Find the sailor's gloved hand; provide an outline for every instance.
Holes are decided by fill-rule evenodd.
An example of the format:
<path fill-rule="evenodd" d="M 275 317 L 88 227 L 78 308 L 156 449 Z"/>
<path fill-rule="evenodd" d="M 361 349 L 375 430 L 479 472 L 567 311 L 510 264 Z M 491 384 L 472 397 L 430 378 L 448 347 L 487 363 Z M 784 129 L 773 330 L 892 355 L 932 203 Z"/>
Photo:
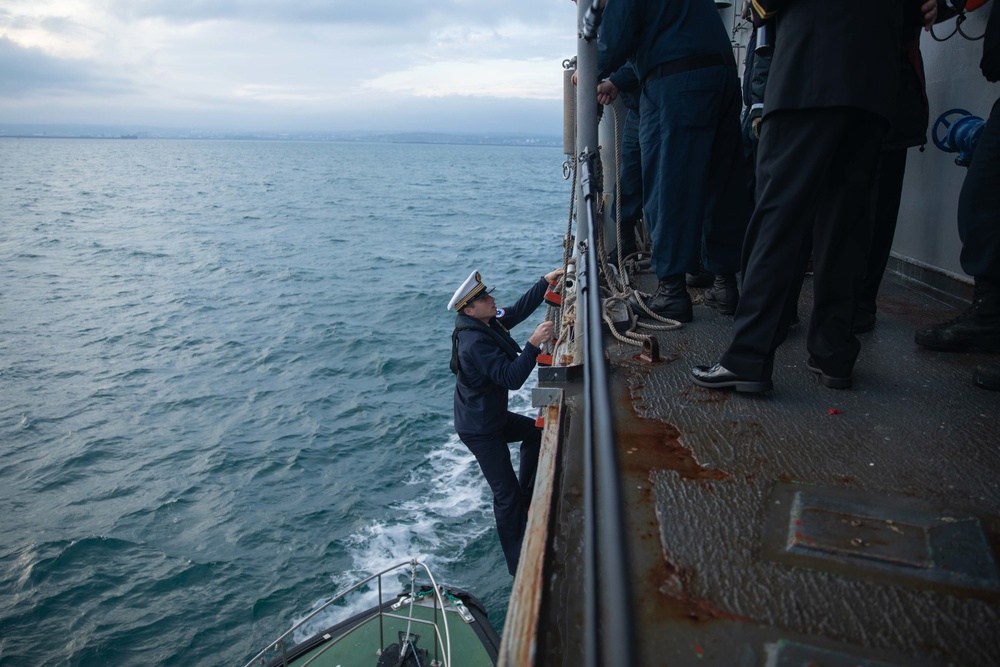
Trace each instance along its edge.
<path fill-rule="evenodd" d="M 552 339 L 554 332 L 554 323 L 551 321 L 545 321 L 538 325 L 528 342 L 540 349 L 542 345 Z"/>

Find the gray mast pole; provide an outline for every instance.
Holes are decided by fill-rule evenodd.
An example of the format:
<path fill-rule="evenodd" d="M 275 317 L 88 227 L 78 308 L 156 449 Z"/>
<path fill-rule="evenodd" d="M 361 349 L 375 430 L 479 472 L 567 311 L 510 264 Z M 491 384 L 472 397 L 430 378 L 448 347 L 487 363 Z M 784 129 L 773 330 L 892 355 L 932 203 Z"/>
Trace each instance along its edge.
<path fill-rule="evenodd" d="M 589 40 L 584 34 L 586 18 L 591 3 L 586 0 L 578 0 L 577 81 L 576 93 L 577 127 L 576 148 L 577 172 L 577 250 L 588 244 L 591 224 L 587 224 L 583 216 L 587 215 L 585 208 L 593 206 L 588 199 L 590 180 L 586 189 L 582 175 L 584 165 L 579 163 L 588 154 L 597 151 L 598 133 L 596 88 L 597 84 L 597 39 L 592 35 Z M 584 600 L 583 649 L 584 667 L 597 667 L 600 663 L 600 649 L 597 642 L 599 600 L 597 595 L 596 528 L 594 518 L 596 514 L 592 444 L 584 450 L 584 514 L 586 518 L 584 528 Z M 586 255 L 579 252 L 578 277 L 578 290 L 582 290 L 588 276 Z M 586 420 L 585 445 L 592 442 L 591 427 Z M 581 293 L 583 310 L 586 302 L 585 296 Z"/>
<path fill-rule="evenodd" d="M 584 36 L 583 31 L 584 20 L 591 3 L 584 0 L 579 0 L 578 5 L 577 75 L 576 97 L 577 101 L 576 144 L 576 152 L 577 158 L 582 151 L 593 152 L 598 151 L 598 103 L 596 95 L 597 79 L 597 41 L 595 37 L 588 41 Z M 578 178 L 576 202 L 584 202 L 584 194 Z M 577 241 L 588 241 L 586 237 L 578 236 L 587 232 L 579 224 L 577 228 L 578 237 Z"/>

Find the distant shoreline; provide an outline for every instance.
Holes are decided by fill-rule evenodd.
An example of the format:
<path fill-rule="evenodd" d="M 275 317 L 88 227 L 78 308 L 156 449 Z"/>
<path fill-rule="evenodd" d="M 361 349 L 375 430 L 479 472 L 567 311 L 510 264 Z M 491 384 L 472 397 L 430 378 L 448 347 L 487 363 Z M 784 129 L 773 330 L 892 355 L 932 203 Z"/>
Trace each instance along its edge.
<path fill-rule="evenodd" d="M 404 144 L 517 146 L 540 147 L 562 147 L 562 138 L 544 135 L 488 134 L 391 133 L 238 133 L 179 130 L 160 130 L 118 132 L 108 131 L 26 130 L 0 127 L 0 139 L 80 139 L 103 140 L 214 140 L 241 141 L 275 141 L 329 143 L 381 143 Z"/>

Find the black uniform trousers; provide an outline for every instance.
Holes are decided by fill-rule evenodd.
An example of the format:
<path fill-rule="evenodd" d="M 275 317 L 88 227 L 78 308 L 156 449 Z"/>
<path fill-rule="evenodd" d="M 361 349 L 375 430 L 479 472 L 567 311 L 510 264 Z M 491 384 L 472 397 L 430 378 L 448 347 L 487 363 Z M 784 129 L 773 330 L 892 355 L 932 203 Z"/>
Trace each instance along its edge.
<path fill-rule="evenodd" d="M 493 509 L 500 543 L 510 575 L 514 575 L 517 568 L 540 451 L 541 431 L 529 417 L 508 412 L 504 431 L 486 434 L 459 434 L 460 438 L 474 455 L 493 493 Z M 521 441 L 519 472 L 515 477 L 508 443 Z"/>
<path fill-rule="evenodd" d="M 803 281 L 802 271 L 812 235 L 814 263 L 814 307 L 807 340 L 808 352 L 826 375 L 849 377 L 861 346 L 851 331 L 854 309 L 854 284 L 863 274 L 871 233 L 867 210 L 880 146 L 888 123 L 876 114 L 850 107 L 772 111 L 762 122 L 757 168 L 758 198 L 744 244 L 744 276 L 742 293 L 735 315 L 734 339 L 720 360 L 723 367 L 745 378 L 762 380 L 771 378 L 775 350 L 784 341 Z"/>
<path fill-rule="evenodd" d="M 961 267 L 970 276 L 1000 281 L 1000 98 L 995 103 L 980 136 L 973 158 L 963 183 L 958 205 L 958 222 L 959 234 L 962 242 Z"/>
<path fill-rule="evenodd" d="M 867 262 L 865 275 L 856 289 L 856 311 L 872 314 L 876 313 L 876 298 L 891 253 L 901 200 L 907 156 L 907 147 L 881 151 L 868 212 L 872 220 L 872 240 Z"/>

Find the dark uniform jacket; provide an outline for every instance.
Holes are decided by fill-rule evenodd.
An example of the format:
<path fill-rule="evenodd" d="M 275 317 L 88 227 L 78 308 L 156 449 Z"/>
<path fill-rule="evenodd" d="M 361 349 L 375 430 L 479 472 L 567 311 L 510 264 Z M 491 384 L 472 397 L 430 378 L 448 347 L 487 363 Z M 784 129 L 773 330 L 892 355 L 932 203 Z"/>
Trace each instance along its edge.
<path fill-rule="evenodd" d="M 498 315 L 487 324 L 463 314 L 458 314 L 452 339 L 453 343 L 451 368 L 457 377 L 454 399 L 455 429 L 457 433 L 473 435 L 502 431 L 507 418 L 508 391 L 520 388 L 532 372 L 540 349 L 527 342 L 523 352 L 510 335 L 509 330 L 531 315 L 542 302 L 547 286 L 543 277 L 509 309 L 498 309 Z"/>
<path fill-rule="evenodd" d="M 859 108 L 891 120 L 895 111 L 899 74 L 898 52 L 904 12 L 902 7 L 912 3 L 895 0 L 837 0 L 812 0 L 776 1 L 771 3 L 775 11 L 776 33 L 773 56 L 764 99 L 764 116 L 776 111 L 839 107 Z M 857 73 L 849 78 L 844 72 Z"/>
<path fill-rule="evenodd" d="M 651 69 L 661 64 L 693 56 L 732 54 L 731 42 L 714 3 L 704 0 L 616 0 L 608 3 L 604 11 L 598 45 L 599 80 L 606 78 L 623 64 L 631 55 L 635 57 L 635 67 L 640 81 L 644 82 Z"/>

